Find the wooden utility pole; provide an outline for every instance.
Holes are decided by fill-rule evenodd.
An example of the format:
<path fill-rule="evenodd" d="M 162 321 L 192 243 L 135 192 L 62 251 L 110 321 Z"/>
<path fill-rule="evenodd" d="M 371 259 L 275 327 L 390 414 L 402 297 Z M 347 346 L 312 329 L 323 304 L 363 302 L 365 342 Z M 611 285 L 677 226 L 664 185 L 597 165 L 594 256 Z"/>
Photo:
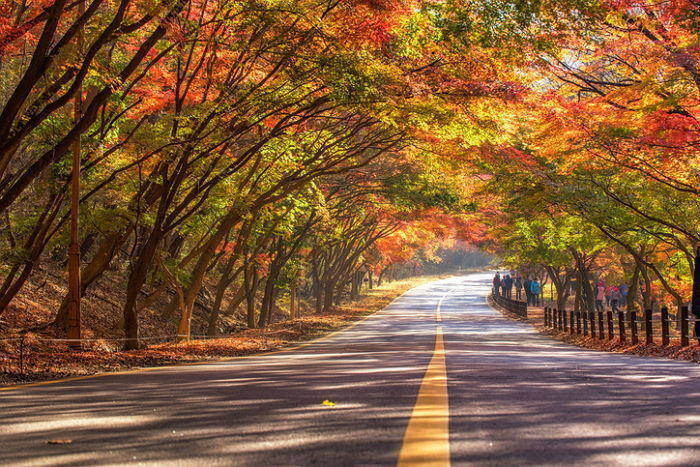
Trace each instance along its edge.
<path fill-rule="evenodd" d="M 68 312 L 67 319 L 69 339 L 81 339 L 81 287 L 80 264 L 79 227 L 79 214 L 81 158 L 81 138 L 79 134 L 72 146 L 71 196 L 71 212 L 69 258 L 68 267 Z M 74 118 L 77 124 L 82 115 L 82 90 L 80 87 L 76 92 L 74 103 Z M 77 36 L 77 47 L 78 53 L 82 53 L 84 38 L 81 24 Z M 78 5 L 78 19 L 82 16 L 85 10 L 85 1 L 80 1 Z M 80 340 L 70 341 L 70 348 L 81 348 Z"/>
<path fill-rule="evenodd" d="M 296 295 L 297 293 L 296 288 L 296 284 L 292 284 L 290 291 L 290 319 L 295 319 L 296 317 Z"/>

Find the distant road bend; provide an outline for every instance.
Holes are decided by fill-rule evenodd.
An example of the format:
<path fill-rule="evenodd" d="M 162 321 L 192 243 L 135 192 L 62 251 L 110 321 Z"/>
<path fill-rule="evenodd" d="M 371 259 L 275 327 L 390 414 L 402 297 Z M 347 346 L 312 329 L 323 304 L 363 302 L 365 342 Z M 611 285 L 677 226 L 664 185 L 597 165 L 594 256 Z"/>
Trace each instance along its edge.
<path fill-rule="evenodd" d="M 688 363 L 597 352 L 572 347 L 541 336 L 524 323 L 508 320 L 485 304 L 491 274 L 474 274 L 443 280 L 413 289 L 382 311 L 350 329 L 297 350 L 215 363 L 112 375 L 0 391 L 0 465 L 320 465 L 563 465 L 700 465 L 700 366 Z M 73 440 L 71 444 L 47 444 L 56 438 Z M 337 403 L 333 406 L 321 404 L 324 400 Z"/>

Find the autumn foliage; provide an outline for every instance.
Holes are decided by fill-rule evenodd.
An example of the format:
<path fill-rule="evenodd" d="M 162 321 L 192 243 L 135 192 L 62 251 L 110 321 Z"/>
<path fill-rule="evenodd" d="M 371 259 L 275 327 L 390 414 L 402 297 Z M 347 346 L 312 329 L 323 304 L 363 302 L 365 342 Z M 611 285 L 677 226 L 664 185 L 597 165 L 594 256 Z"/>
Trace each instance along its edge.
<path fill-rule="evenodd" d="M 459 234 L 451 217 L 460 215 L 463 191 L 451 181 L 431 187 L 430 182 L 447 162 L 436 159 L 429 165 L 418 127 L 432 127 L 437 105 L 448 109 L 448 98 L 436 103 L 429 92 L 413 94 L 407 88 L 452 90 L 448 72 L 429 72 L 437 38 L 415 43 L 413 26 L 423 15 L 417 2 L 354 1 L 350 2 L 183 0 L 152 2 L 138 0 L 46 1 L 4 2 L 0 7 L 0 210 L 2 214 L 0 309 L 8 335 L 29 328 L 59 336 L 67 321 L 67 301 L 54 303 L 40 291 L 61 284 L 68 242 L 71 153 L 79 146 L 81 161 L 80 236 L 82 260 L 81 289 L 87 303 L 99 296 L 115 310 L 110 337 L 124 338 L 127 349 L 138 347 L 156 322 L 185 339 L 194 334 L 218 335 L 227 326 L 265 327 L 284 316 L 279 303 L 311 303 L 320 314 L 358 293 L 368 275 L 381 275 L 397 263 L 406 263 L 437 239 L 448 242 Z M 480 91 L 459 98 L 465 106 L 489 93 Z M 86 337 L 96 337 L 86 315 Z M 43 315 L 23 312 L 44 309 Z"/>
<path fill-rule="evenodd" d="M 118 284 L 111 333 L 136 348 L 151 331 L 145 317 L 154 317 L 183 338 L 200 333 L 217 335 L 232 323 L 254 329 L 275 323 L 300 298 L 316 312 L 323 313 L 399 266 L 438 260 L 438 250 L 468 241 L 489 248 L 509 264 L 546 274 L 562 290 L 573 277 L 605 276 L 632 284 L 643 307 L 655 300 L 687 302 L 700 234 L 696 221 L 700 87 L 697 1 L 418 1 L 228 0 L 108 1 L 35 0 L 0 4 L 0 268 L 0 316 L 9 322 L 65 265 L 68 239 L 70 154 L 78 144 L 81 158 L 80 225 L 83 293 L 86 301 L 107 284 Z M 59 336 L 66 323 L 67 302 L 49 306 L 51 316 L 12 328 L 42 327 Z"/>

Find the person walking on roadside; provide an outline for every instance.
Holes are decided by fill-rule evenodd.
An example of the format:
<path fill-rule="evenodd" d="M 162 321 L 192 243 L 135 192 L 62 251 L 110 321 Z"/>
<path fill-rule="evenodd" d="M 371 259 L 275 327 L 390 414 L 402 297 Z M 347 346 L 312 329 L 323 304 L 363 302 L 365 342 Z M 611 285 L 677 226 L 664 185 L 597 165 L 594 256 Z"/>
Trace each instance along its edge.
<path fill-rule="evenodd" d="M 540 306 L 540 302 L 541 286 L 537 278 L 536 278 L 532 280 L 531 287 L 532 301 L 533 306 Z"/>
<path fill-rule="evenodd" d="M 604 311 L 605 290 L 605 286 L 603 282 L 599 281 L 596 286 L 595 302 L 596 306 L 596 310 L 601 312 Z"/>
<path fill-rule="evenodd" d="M 516 300 L 522 300 L 522 293 L 523 283 L 522 276 L 519 275 L 515 278 L 514 282 L 514 286 L 516 291 Z"/>
<path fill-rule="evenodd" d="M 619 286 L 620 298 L 619 306 L 626 309 L 627 307 L 627 298 L 629 291 L 629 289 L 627 285 L 623 283 L 622 282 Z"/>
<path fill-rule="evenodd" d="M 611 308 L 614 313 L 619 311 L 618 305 L 620 301 L 621 297 L 620 291 L 618 287 L 612 287 L 612 289 L 610 293 L 610 304 Z"/>
<path fill-rule="evenodd" d="M 504 289 L 505 293 L 504 294 L 508 299 L 512 299 L 512 294 L 513 280 L 512 278 L 508 273 L 503 280 Z"/>
<path fill-rule="evenodd" d="M 606 307 L 610 307 L 611 303 L 611 294 L 613 287 L 614 286 L 607 286 L 605 287 L 604 298 Z"/>
<path fill-rule="evenodd" d="M 493 279 L 493 291 L 494 295 L 498 295 L 500 294 L 501 280 L 500 273 L 498 272 L 497 271 Z"/>
<path fill-rule="evenodd" d="M 524 289 L 526 297 L 526 302 L 527 300 L 528 305 L 532 305 L 532 297 L 531 288 L 532 280 L 528 278 L 524 280 Z"/>

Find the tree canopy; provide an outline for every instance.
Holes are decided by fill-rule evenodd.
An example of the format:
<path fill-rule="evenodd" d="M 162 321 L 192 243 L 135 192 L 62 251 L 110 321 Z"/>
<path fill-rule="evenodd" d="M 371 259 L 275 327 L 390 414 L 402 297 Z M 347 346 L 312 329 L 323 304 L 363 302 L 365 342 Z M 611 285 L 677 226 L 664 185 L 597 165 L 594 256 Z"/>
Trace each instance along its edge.
<path fill-rule="evenodd" d="M 121 325 L 131 347 L 139 344 L 139 313 L 166 296 L 180 336 L 190 336 L 194 307 L 202 295 L 212 295 L 208 332 L 216 335 L 219 317 L 244 304 L 248 327 L 270 324 L 280 297 L 300 287 L 322 312 L 356 291 L 366 275 L 380 276 L 393 265 L 434 256 L 438 249 L 458 241 L 474 242 L 496 253 L 511 266 L 544 270 L 559 287 L 575 275 L 603 274 L 644 285 L 644 297 L 687 302 L 700 232 L 696 226 L 700 95 L 700 9 L 697 0 L 642 1 L 622 0 L 530 1 L 230 0 L 21 0 L 0 4 L 0 254 L 0 314 L 13 313 L 13 302 L 43 270 L 61 268 L 68 244 L 71 150 L 79 144 L 81 157 L 80 228 L 83 295 L 111 273 L 125 288 Z M 55 316 L 55 326 L 66 326 L 66 301 Z"/>

